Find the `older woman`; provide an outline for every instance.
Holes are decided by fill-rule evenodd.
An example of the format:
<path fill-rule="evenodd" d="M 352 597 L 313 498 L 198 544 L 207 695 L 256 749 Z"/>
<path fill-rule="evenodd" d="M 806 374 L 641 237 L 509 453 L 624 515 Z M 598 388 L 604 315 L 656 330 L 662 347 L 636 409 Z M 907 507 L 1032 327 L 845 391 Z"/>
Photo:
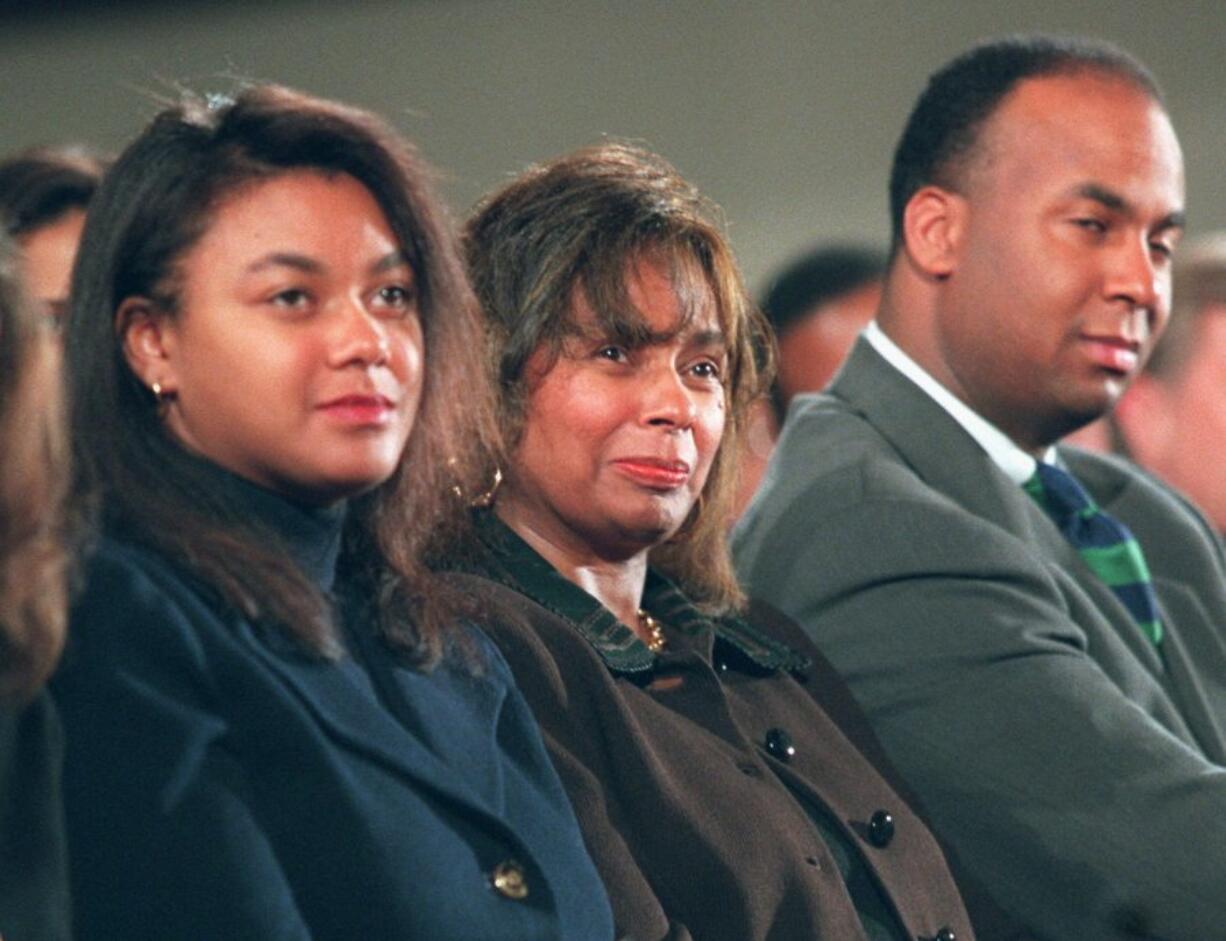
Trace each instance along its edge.
<path fill-rule="evenodd" d="M 823 703 L 851 715 L 836 679 L 795 628 L 768 612 L 745 606 L 728 562 L 723 533 L 734 492 L 737 440 L 747 405 L 761 386 L 753 355 L 764 327 L 745 295 L 727 246 L 702 199 L 662 160 L 629 146 L 610 145 L 584 150 L 532 170 L 486 200 L 466 227 L 467 258 L 493 343 L 493 368 L 504 389 L 502 414 L 513 441 L 496 490 L 483 496 L 479 541 L 455 583 L 487 606 L 490 628 L 536 714 L 611 897 L 618 929 L 640 939 L 969 938 L 971 927 L 941 853 L 920 821 L 829 717 Z"/>
<path fill-rule="evenodd" d="M 68 885 L 60 794 L 61 735 L 53 704 L 41 689 L 61 650 L 66 616 L 65 543 L 63 502 L 68 476 L 57 350 L 46 324 L 18 283 L 16 249 L 0 232 L 0 936 L 18 941 L 24 938 L 52 941 L 69 937 Z"/>
<path fill-rule="evenodd" d="M 388 939 L 610 938 L 608 903 L 528 710 L 489 641 L 459 620 L 467 607 L 430 577 L 420 559 L 466 527 L 464 509 L 451 492 L 471 480 L 472 449 L 489 434 L 487 386 L 469 364 L 479 325 L 452 239 L 413 150 L 370 114 L 282 89 L 245 90 L 235 101 L 190 102 L 160 114 L 119 159 L 92 205 L 77 264 L 67 336 L 74 401 L 73 430 L 84 486 L 102 530 L 70 628 L 63 667 L 54 684 L 66 727 L 65 793 L 79 938 Z"/>

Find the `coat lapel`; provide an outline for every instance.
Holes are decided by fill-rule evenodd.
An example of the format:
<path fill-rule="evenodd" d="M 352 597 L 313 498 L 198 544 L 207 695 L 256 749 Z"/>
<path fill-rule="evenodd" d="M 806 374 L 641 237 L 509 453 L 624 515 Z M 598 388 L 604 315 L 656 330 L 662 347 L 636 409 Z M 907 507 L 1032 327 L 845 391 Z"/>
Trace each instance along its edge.
<path fill-rule="evenodd" d="M 361 754 L 369 760 L 435 793 L 438 797 L 484 815 L 504 829 L 498 813 L 470 786 L 465 777 L 449 766 L 398 722 L 389 710 L 379 705 L 372 688 L 364 688 L 361 679 L 343 666 L 330 662 L 318 662 L 283 654 L 265 644 L 246 624 L 239 629 L 247 646 L 314 718 L 322 730 L 341 747 Z"/>

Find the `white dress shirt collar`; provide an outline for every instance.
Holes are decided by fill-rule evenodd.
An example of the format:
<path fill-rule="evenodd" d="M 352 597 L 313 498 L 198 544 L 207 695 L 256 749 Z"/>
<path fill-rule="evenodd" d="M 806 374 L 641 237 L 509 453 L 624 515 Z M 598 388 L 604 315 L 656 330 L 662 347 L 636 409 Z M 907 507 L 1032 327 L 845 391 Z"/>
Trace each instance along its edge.
<path fill-rule="evenodd" d="M 886 335 L 874 320 L 864 330 L 864 338 L 888 363 L 917 385 L 958 422 L 1009 478 L 1020 486 L 1036 472 L 1037 460 L 1018 446 L 998 428 L 979 415 L 942 385 Z M 1055 449 L 1050 447 L 1044 456 L 1045 462 L 1055 463 Z"/>

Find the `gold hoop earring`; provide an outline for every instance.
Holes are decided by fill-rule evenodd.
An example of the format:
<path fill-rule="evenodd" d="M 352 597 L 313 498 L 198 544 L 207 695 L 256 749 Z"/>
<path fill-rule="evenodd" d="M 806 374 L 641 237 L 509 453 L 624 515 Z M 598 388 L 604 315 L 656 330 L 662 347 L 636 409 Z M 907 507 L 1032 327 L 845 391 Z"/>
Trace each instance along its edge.
<path fill-rule="evenodd" d="M 500 468 L 495 467 L 492 484 L 486 491 L 480 494 L 472 500 L 470 505 L 474 508 L 486 509 L 493 505 L 495 501 L 497 493 L 503 480 L 503 476 Z"/>

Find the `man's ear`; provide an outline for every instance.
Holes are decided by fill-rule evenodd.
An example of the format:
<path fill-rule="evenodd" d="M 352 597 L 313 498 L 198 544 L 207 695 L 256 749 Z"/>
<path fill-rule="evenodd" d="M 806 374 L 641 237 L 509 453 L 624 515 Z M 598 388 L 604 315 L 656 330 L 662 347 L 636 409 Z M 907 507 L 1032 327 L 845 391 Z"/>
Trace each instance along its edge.
<path fill-rule="evenodd" d="M 904 211 L 903 229 L 904 247 L 916 268 L 931 278 L 943 279 L 954 271 L 965 228 L 968 208 L 965 200 L 957 194 L 934 185 L 928 185 L 916 191 L 909 200 Z"/>
<path fill-rule="evenodd" d="M 1179 430 L 1175 428 L 1170 415 L 1169 391 L 1161 381 L 1148 374 L 1141 373 L 1116 404 L 1112 415 L 1133 460 L 1161 474 L 1166 466 L 1166 457 Z"/>
<path fill-rule="evenodd" d="M 171 395 L 178 389 L 175 368 L 173 323 L 152 299 L 141 296 L 125 298 L 118 307 L 115 316 L 115 328 L 120 337 L 125 358 L 136 376 L 160 398 L 165 395 Z"/>

